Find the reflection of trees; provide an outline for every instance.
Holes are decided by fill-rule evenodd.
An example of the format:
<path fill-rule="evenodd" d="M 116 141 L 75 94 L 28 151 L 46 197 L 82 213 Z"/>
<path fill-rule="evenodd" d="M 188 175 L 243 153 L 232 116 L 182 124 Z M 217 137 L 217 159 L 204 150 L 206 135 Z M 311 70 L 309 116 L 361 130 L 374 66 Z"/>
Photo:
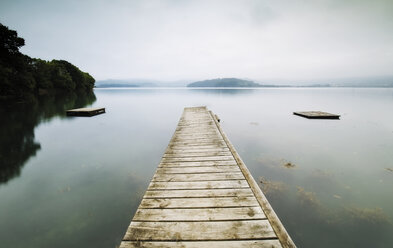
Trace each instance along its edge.
<path fill-rule="evenodd" d="M 30 157 L 35 156 L 37 152 L 40 148 L 40 144 L 35 141 L 34 132 L 34 128 L 42 122 L 47 121 L 54 117 L 65 118 L 65 110 L 75 108 L 83 107 L 92 103 L 97 99 L 92 91 L 91 93 L 73 93 L 65 95 L 42 96 L 27 104 L 19 104 L 5 105 L 3 102 L 0 106 L 0 114 L 1 118 L 0 125 L 0 183 L 4 183 L 20 174 L 21 169 L 25 163 Z"/>

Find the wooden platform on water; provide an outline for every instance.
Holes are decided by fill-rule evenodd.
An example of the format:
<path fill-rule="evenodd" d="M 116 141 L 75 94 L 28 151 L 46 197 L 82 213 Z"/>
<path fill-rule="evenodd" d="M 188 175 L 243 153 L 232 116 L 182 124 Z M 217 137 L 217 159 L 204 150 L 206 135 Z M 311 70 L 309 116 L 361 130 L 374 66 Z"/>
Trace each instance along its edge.
<path fill-rule="evenodd" d="M 203 106 L 193 108 L 185 108 L 178 125 L 152 180 L 131 222 L 121 243 L 120 248 L 145 247 L 181 247 L 190 248 L 217 247 L 221 248 L 248 247 L 296 247 L 245 165 L 232 145 L 222 130 L 215 116 Z"/>
<path fill-rule="evenodd" d="M 292 114 L 307 118 L 312 119 L 339 119 L 340 117 L 340 115 L 333 114 L 325 112 L 317 111 L 305 111 L 301 112 L 295 112 Z"/>
<path fill-rule="evenodd" d="M 83 116 L 88 117 L 100 114 L 105 113 L 105 108 L 79 108 L 77 109 L 67 110 L 66 112 L 67 116 Z"/>

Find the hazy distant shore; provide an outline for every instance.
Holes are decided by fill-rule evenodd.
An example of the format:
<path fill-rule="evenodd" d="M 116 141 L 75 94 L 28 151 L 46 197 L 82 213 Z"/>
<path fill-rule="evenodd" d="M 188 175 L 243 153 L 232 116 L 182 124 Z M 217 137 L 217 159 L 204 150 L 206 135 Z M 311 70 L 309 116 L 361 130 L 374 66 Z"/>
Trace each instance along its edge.
<path fill-rule="evenodd" d="M 100 80 L 96 81 L 95 88 L 173 88 L 181 88 L 185 87 L 190 88 L 308 88 L 383 88 L 393 88 L 393 77 L 377 77 L 375 78 L 343 79 L 331 80 L 331 82 L 320 82 L 316 80 L 316 82 L 312 82 L 276 83 L 262 82 L 233 78 L 212 79 L 200 81 L 192 82 L 184 80 L 171 82 L 155 80 L 138 80 L 140 79 L 120 80 L 113 79 L 107 80 Z"/>

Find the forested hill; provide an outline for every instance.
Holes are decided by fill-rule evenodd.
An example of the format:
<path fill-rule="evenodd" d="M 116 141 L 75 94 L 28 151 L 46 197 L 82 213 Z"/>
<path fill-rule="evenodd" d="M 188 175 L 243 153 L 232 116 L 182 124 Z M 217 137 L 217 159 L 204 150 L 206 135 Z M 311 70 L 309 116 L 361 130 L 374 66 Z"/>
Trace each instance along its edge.
<path fill-rule="evenodd" d="M 217 78 L 219 79 L 214 79 L 201 81 L 195 82 L 187 85 L 187 87 L 260 87 L 261 85 L 256 83 L 252 81 L 239 79 L 235 78 Z"/>
<path fill-rule="evenodd" d="M 77 67 L 66 61 L 62 60 L 57 60 L 47 61 L 30 57 L 21 53 L 19 50 L 25 43 L 24 39 L 18 36 L 16 31 L 10 29 L 0 23 L 0 100 L 15 99 L 23 99 L 41 94 L 62 91 L 68 92 L 79 91 L 92 91 L 95 81 L 93 77 L 87 73 L 82 71 Z"/>

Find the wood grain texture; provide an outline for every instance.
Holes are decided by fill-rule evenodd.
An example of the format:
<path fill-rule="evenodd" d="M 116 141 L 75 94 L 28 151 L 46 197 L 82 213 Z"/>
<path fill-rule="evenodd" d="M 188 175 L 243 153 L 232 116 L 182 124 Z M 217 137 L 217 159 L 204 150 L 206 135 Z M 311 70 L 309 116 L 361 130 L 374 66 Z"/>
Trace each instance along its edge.
<path fill-rule="evenodd" d="M 254 196 L 236 196 L 234 197 L 224 197 L 204 198 L 206 197 L 198 198 L 172 198 L 168 199 L 164 198 L 158 199 L 160 198 L 150 199 L 143 199 L 141 203 L 139 208 L 180 208 L 178 209 L 185 208 L 214 208 L 221 207 L 219 208 L 231 207 L 235 207 L 260 206 Z"/>
<path fill-rule="evenodd" d="M 267 220 L 249 220 L 245 221 L 218 221 L 196 222 L 131 222 L 131 223 L 124 237 L 124 240 L 137 241 L 154 241 L 152 240 L 161 241 L 204 240 L 227 240 L 250 239 L 263 239 L 276 237 L 272 228 Z"/>
<path fill-rule="evenodd" d="M 249 186 L 246 180 L 231 180 L 229 181 L 207 181 L 185 182 L 151 182 L 148 188 L 150 190 L 159 190 L 168 189 L 166 190 L 175 189 L 221 189 L 228 188 L 226 189 L 241 188 L 249 188 Z"/>
<path fill-rule="evenodd" d="M 186 151 L 182 150 L 181 152 L 175 152 L 171 151 L 163 155 L 164 158 L 170 158 L 189 157 L 207 157 L 226 156 L 232 156 L 231 152 L 229 151 L 204 151 L 200 152 Z"/>
<path fill-rule="evenodd" d="M 158 165 L 161 167 L 180 167 L 199 166 L 216 166 L 237 165 L 237 164 L 235 160 L 229 160 L 225 161 L 193 161 L 173 162 L 162 162 Z"/>
<path fill-rule="evenodd" d="M 185 174 L 158 174 L 158 173 L 154 175 L 152 181 L 157 182 L 174 182 L 179 181 L 183 182 L 192 181 L 207 181 L 228 180 L 241 180 L 245 179 L 242 173 L 240 172 L 230 172 L 226 173 L 207 173 Z"/>
<path fill-rule="evenodd" d="M 120 248 L 208 248 L 268 248 L 278 248 L 282 247 L 278 240 L 240 240 L 236 241 L 204 241 L 174 242 L 152 241 L 128 241 L 122 242 Z"/>
<path fill-rule="evenodd" d="M 163 174 L 188 174 L 193 173 L 191 174 L 202 173 L 213 173 L 234 172 L 241 172 L 241 171 L 238 166 L 234 165 L 230 166 L 229 165 L 225 166 L 210 166 L 202 167 L 204 166 L 192 167 L 159 167 L 156 171 L 156 173 Z"/>
<path fill-rule="evenodd" d="M 165 153 L 165 154 L 184 153 L 196 153 L 213 152 L 230 152 L 229 148 L 225 147 L 198 147 L 194 148 L 186 147 L 174 147 L 170 149 L 168 149 Z"/>
<path fill-rule="evenodd" d="M 194 209 L 196 208 L 188 209 L 138 209 L 135 214 L 133 221 L 209 221 L 232 220 L 242 220 L 263 219 L 267 218 L 259 206 L 257 207 L 247 207 L 225 208 L 208 208 Z"/>
<path fill-rule="evenodd" d="M 233 156 L 231 155 L 229 156 L 208 156 L 190 157 L 173 157 L 169 158 L 165 157 L 162 158 L 162 162 L 178 162 L 197 161 L 219 161 L 230 160 L 234 160 Z"/>
<path fill-rule="evenodd" d="M 205 189 L 201 190 L 197 189 L 193 190 L 149 190 L 145 192 L 144 198 L 181 198 L 204 197 L 239 197 L 246 196 L 244 197 L 254 196 L 251 190 L 248 188 L 246 189 Z"/>

